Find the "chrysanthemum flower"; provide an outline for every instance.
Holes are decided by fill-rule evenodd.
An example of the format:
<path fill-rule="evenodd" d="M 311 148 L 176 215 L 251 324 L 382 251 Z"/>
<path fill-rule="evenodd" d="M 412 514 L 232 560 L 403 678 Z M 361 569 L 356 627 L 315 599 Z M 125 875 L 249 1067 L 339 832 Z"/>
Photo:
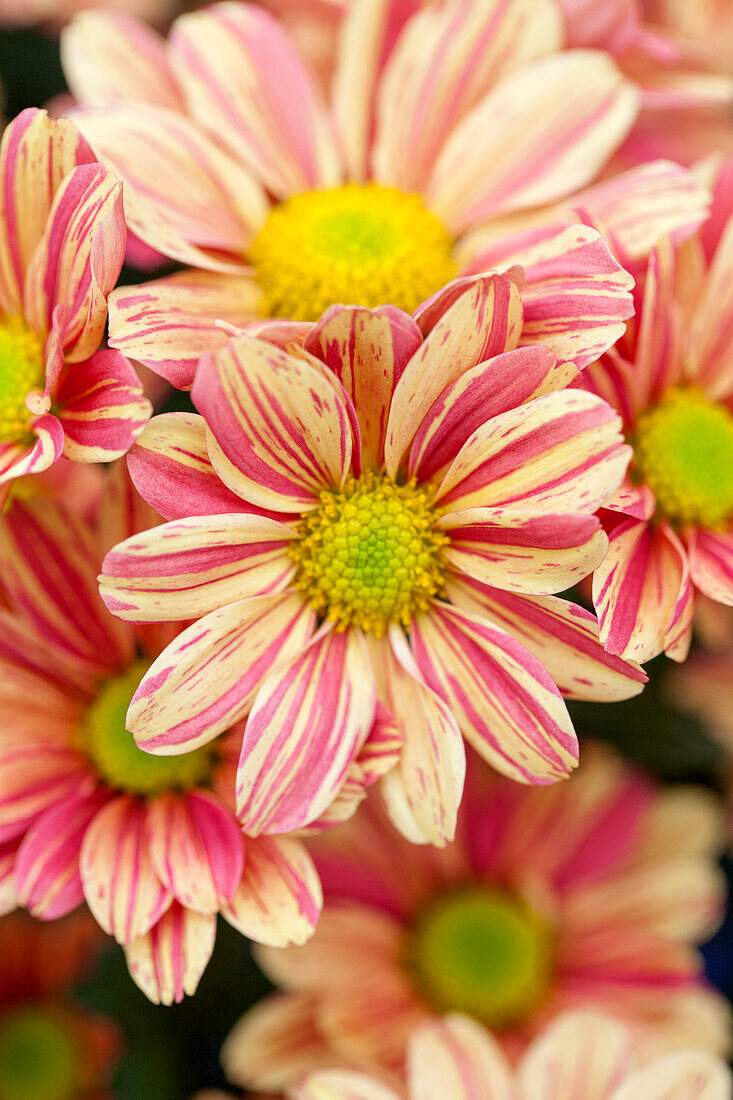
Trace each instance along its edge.
<path fill-rule="evenodd" d="M 126 452 L 152 412 L 131 364 L 117 351 L 99 350 L 107 318 L 107 296 L 115 284 L 124 254 L 126 236 L 120 182 L 98 163 L 74 126 L 66 120 L 51 122 L 43 111 L 28 109 L 5 129 L 0 146 L 0 443 L 0 502 L 14 479 L 46 470 L 63 455 L 77 462 L 102 462 Z"/>
<path fill-rule="evenodd" d="M 52 929 L 33 920 L 25 914 L 16 913 L 0 919 L 0 1094 L 4 1100 L 105 1100 L 119 1045 L 117 1031 L 111 1021 L 80 1009 L 69 997 L 70 985 L 82 976 L 101 932 L 87 914 L 73 915 Z"/>
<path fill-rule="evenodd" d="M 343 828 L 311 843 L 327 900 L 315 937 L 305 947 L 278 952 L 257 948 L 259 964 L 281 989 L 248 1012 L 225 1044 L 223 1062 L 230 1080 L 265 1090 L 283 1087 L 310 1069 L 337 1065 L 400 1072 L 410 1032 L 423 1021 L 452 1010 L 470 1015 L 490 1028 L 510 1056 L 515 1057 L 537 1032 L 564 1010 L 595 1007 L 625 1022 L 644 1058 L 691 1044 L 719 1054 L 727 1051 L 732 1033 L 725 998 L 705 986 L 695 944 L 712 933 L 723 911 L 725 886 L 714 860 L 721 837 L 722 814 L 713 795 L 690 789 L 656 791 L 645 779 L 609 755 L 588 751 L 578 772 L 566 784 L 531 790 L 493 775 L 476 760 L 459 818 L 458 841 L 442 850 L 408 847 L 388 826 L 379 806 L 372 800 Z"/>
<path fill-rule="evenodd" d="M 140 287 L 120 289 L 110 306 L 111 343 L 184 388 L 190 387 L 199 355 L 226 343 L 216 319 L 241 325 L 259 316 L 314 322 L 332 303 L 397 306 L 409 312 L 454 277 L 515 261 L 527 268 L 526 310 L 534 338 L 581 367 L 591 359 L 599 328 L 619 323 L 618 301 L 589 301 L 588 280 L 602 285 L 606 271 L 598 251 L 560 248 L 557 233 L 494 252 L 488 246 L 516 216 L 560 199 L 591 181 L 627 132 L 637 112 L 637 92 L 602 51 L 559 52 L 563 25 L 553 0 L 466 3 L 456 0 L 417 11 L 421 4 L 356 0 L 345 22 L 332 105 L 325 106 L 302 59 L 276 20 L 250 3 L 224 3 L 176 20 L 168 45 L 135 22 L 99 14 L 84 16 L 64 37 L 65 69 L 78 101 L 93 105 L 74 116 L 99 155 L 124 178 L 127 221 L 137 237 L 190 269 Z M 703 193 L 685 171 L 672 164 L 654 164 L 628 179 L 576 199 L 584 220 L 596 221 L 622 240 L 627 253 L 649 247 L 663 231 L 688 232 L 703 218 Z M 659 216 L 643 242 L 636 236 L 640 210 Z M 578 343 L 569 354 L 566 335 L 571 314 Z M 543 216 L 543 222 L 574 220 L 570 210 Z"/>
<path fill-rule="evenodd" d="M 459 729 L 493 765 L 521 782 L 549 783 L 566 776 L 577 761 L 577 743 L 557 682 L 567 694 L 598 698 L 626 697 L 640 691 L 644 675 L 605 653 L 597 641 L 595 620 L 580 608 L 551 596 L 585 574 L 607 549 L 594 512 L 622 480 L 629 452 L 619 441 L 617 416 L 596 396 L 562 388 L 575 370 L 541 347 L 517 348 L 522 312 L 517 284 L 508 276 L 494 275 L 445 289 L 412 318 L 393 308 L 334 307 L 291 342 L 291 326 L 268 326 L 271 335 L 288 343 L 292 354 L 248 333 L 200 361 L 192 396 L 202 417 L 173 414 L 153 420 L 131 459 L 132 476 L 144 497 L 172 522 L 124 542 L 106 557 L 100 589 L 108 607 L 122 619 L 152 622 L 203 616 L 158 657 L 133 698 L 127 722 L 141 748 L 163 755 L 197 751 L 250 708 L 239 767 L 238 812 L 247 833 L 288 831 L 314 823 L 338 797 L 361 787 L 358 754 L 377 753 L 389 728 L 401 743 L 401 763 L 385 781 L 394 821 L 413 839 L 441 843 L 451 836 L 463 781 L 464 751 Z"/>
<path fill-rule="evenodd" d="M 605 514 L 610 540 L 609 554 L 594 575 L 593 596 L 601 626 L 601 636 L 609 651 L 643 662 L 662 651 L 682 661 L 689 648 L 695 589 L 723 604 L 733 605 L 733 283 L 731 268 L 733 236 L 733 162 L 728 162 L 717 178 L 713 211 L 702 235 L 685 245 L 679 265 L 670 242 L 662 242 L 652 256 L 637 321 L 617 347 L 586 371 L 581 384 L 604 396 L 623 416 L 627 439 L 635 451 L 627 484 Z"/>
<path fill-rule="evenodd" d="M 382 1081 L 355 1072 L 332 1070 L 317 1072 L 288 1093 L 289 1100 L 404 1100 L 500 1100 L 504 1097 L 529 1100 L 642 1100 L 731 1100 L 731 1073 L 725 1062 L 695 1049 L 663 1057 L 644 1069 L 634 1069 L 631 1035 L 614 1020 L 592 1012 L 567 1013 L 535 1040 L 514 1071 L 491 1035 L 472 1020 L 456 1014 L 417 1029 L 410 1040 L 406 1092 L 386 1086 Z"/>
<path fill-rule="evenodd" d="M 235 766 L 242 735 L 234 731 L 188 756 L 161 759 L 141 752 L 125 729 L 125 713 L 139 679 L 171 631 L 132 628 L 109 617 L 98 597 L 96 577 L 105 546 L 156 518 L 133 496 L 118 469 L 107 485 L 102 512 L 95 532 L 49 500 L 12 504 L 0 528 L 0 563 L 8 608 L 0 609 L 0 694 L 3 719 L 0 731 L 0 896 L 6 907 L 18 902 L 42 920 L 53 920 L 86 901 L 101 927 L 123 944 L 132 976 L 151 999 L 168 1003 L 194 990 L 213 948 L 217 911 L 248 936 L 270 943 L 302 942 L 311 932 L 320 908 L 320 886 L 309 857 L 299 841 L 285 837 L 245 842 L 233 810 Z"/>

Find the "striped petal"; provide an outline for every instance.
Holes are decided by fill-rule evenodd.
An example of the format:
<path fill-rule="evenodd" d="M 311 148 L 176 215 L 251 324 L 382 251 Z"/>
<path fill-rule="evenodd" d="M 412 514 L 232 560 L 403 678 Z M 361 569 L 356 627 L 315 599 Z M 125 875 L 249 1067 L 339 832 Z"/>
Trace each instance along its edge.
<path fill-rule="evenodd" d="M 589 183 L 630 129 L 638 110 L 638 94 L 605 53 L 580 50 L 562 53 L 530 63 L 501 81 L 464 119 L 450 137 L 436 163 L 427 190 L 427 202 L 456 235 L 480 221 L 501 214 L 548 203 Z"/>
<path fill-rule="evenodd" d="M 693 583 L 706 595 L 718 602 L 728 605 L 733 605 L 733 533 L 699 529 L 691 532 L 688 545 L 690 572 Z"/>
<path fill-rule="evenodd" d="M 521 340 L 523 344 L 538 344 L 550 348 L 560 361 L 572 361 L 580 370 L 595 361 L 622 336 L 626 328 L 625 322 L 633 313 L 633 277 L 621 267 L 598 232 L 584 225 L 550 225 L 508 236 L 473 257 L 462 271 L 469 273 L 519 264 L 524 268 L 525 284 L 522 290 L 524 321 Z"/>
<path fill-rule="evenodd" d="M 321 1070 L 309 1076 L 303 1081 L 289 1090 L 288 1095 L 289 1100 L 400 1100 L 400 1094 L 376 1079 L 352 1070 Z"/>
<path fill-rule="evenodd" d="M 560 1096 L 582 1096 L 583 1100 L 608 1100 L 612 1095 L 615 1100 L 618 1094 L 614 1091 L 626 1077 L 632 1062 L 632 1046 L 630 1032 L 616 1020 L 586 1011 L 575 1013 L 567 1013 L 557 1019 L 531 1046 L 520 1063 L 519 1076 L 523 1093 L 534 1100 L 556 1100 Z"/>
<path fill-rule="evenodd" d="M 245 729 L 237 779 L 237 809 L 244 832 L 256 836 L 266 832 L 282 833 L 298 829 L 317 819 L 333 800 L 372 726 L 376 705 L 375 683 L 362 638 L 353 630 L 341 634 L 331 630 L 315 639 L 302 653 L 267 678 L 259 691 Z"/>
<path fill-rule="evenodd" d="M 290 356 L 266 342 L 245 336 L 232 340 L 225 349 L 201 359 L 192 393 L 193 402 L 206 420 L 211 436 L 209 451 L 215 470 L 231 490 L 260 507 L 296 513 L 315 505 L 321 488 L 341 485 L 349 469 L 352 453 L 352 439 L 347 411 L 329 381 L 308 363 Z"/>
<path fill-rule="evenodd" d="M 340 163 L 327 116 L 311 76 L 278 21 L 256 6 L 231 5 L 221 5 L 177 18 L 171 34 L 173 64 L 192 115 L 212 137 L 228 146 L 232 154 L 244 163 L 267 190 L 281 199 L 299 192 L 337 185 L 340 181 Z"/>
<path fill-rule="evenodd" d="M 161 794 L 150 802 L 147 821 L 149 850 L 153 867 L 159 879 L 181 905 L 199 913 L 215 913 L 234 898 L 242 873 L 244 860 L 241 832 L 230 810 L 214 795 L 206 791 L 193 790 L 182 794 Z"/>
<path fill-rule="evenodd" d="M 172 896 L 156 876 L 150 857 L 146 832 L 147 811 L 144 804 L 128 796 L 120 796 L 111 801 L 97 813 L 85 833 L 80 852 L 80 872 L 87 904 L 101 927 L 121 944 L 127 944 L 149 931 L 172 904 Z"/>
<path fill-rule="evenodd" d="M 459 728 L 447 705 L 425 685 L 401 629 L 392 629 L 389 643 L 383 641 L 372 648 L 372 662 L 376 673 L 378 694 L 396 721 L 401 735 L 401 749 L 398 762 L 382 780 L 381 791 L 393 824 L 414 843 L 427 843 L 442 847 L 454 838 L 457 814 L 461 799 L 465 775 L 465 752 Z"/>
<path fill-rule="evenodd" d="M 596 396 L 577 390 L 568 390 L 544 395 L 529 404 L 499 415 L 476 430 L 454 460 L 438 488 L 436 502 L 455 510 L 476 507 L 512 505 L 523 510 L 593 512 L 620 487 L 632 453 L 620 433 L 621 422 L 612 408 Z"/>
<path fill-rule="evenodd" d="M 659 241 L 650 254 L 644 279 L 643 294 L 638 314 L 633 366 L 628 370 L 633 380 L 628 392 L 632 406 L 637 414 L 656 402 L 665 390 L 680 383 L 683 375 L 683 365 L 680 350 L 680 305 L 676 295 L 677 264 L 675 251 L 669 238 Z"/>
<path fill-rule="evenodd" d="M 101 160 L 125 182 L 125 214 L 129 228 L 141 240 L 163 254 L 182 263 L 211 270 L 242 273 L 244 253 L 267 217 L 267 202 L 260 188 L 232 157 L 206 137 L 191 121 L 174 111 L 138 102 L 108 108 L 88 109 L 75 113 L 75 121 Z"/>
<path fill-rule="evenodd" d="M 611 530 L 607 557 L 593 576 L 593 600 L 599 619 L 601 640 L 610 652 L 643 663 L 666 649 L 672 649 L 689 631 L 692 615 L 692 593 L 685 550 L 668 524 L 653 526 L 643 521 L 628 518 Z"/>
<path fill-rule="evenodd" d="M 578 746 L 571 722 L 559 691 L 542 665 L 518 642 L 507 633 L 474 615 L 437 603 L 428 612 L 415 618 L 411 631 L 411 642 L 417 663 L 428 685 L 448 703 L 465 736 L 482 757 L 504 774 L 523 783 L 547 784 L 566 777 L 577 764 Z"/>
<path fill-rule="evenodd" d="M 126 244 L 126 233 L 120 180 L 97 164 L 87 164 L 74 169 L 57 190 L 44 235 L 30 259 L 24 287 L 25 315 L 34 331 L 45 332 L 56 327 L 66 362 L 79 362 L 94 354 L 101 344 L 107 318 L 107 296 L 115 285 L 123 262 Z"/>
<path fill-rule="evenodd" d="M 425 482 L 444 472 L 476 429 L 491 418 L 525 403 L 548 392 L 566 388 L 578 375 L 573 363 L 558 363 L 554 354 L 543 347 L 516 349 L 491 358 L 466 371 L 440 394 L 424 418 L 411 447 L 408 467 L 409 475 Z"/>
<path fill-rule="evenodd" d="M 310 332 L 306 344 L 307 350 L 318 355 L 343 385 L 357 412 L 364 465 L 378 469 L 382 462 L 388 415 L 395 388 L 407 365 L 422 343 L 422 334 L 414 321 L 405 314 L 388 306 L 373 310 L 363 308 L 335 306 L 331 308 Z"/>
<path fill-rule="evenodd" d="M 394 476 L 404 455 L 428 410 L 444 389 L 482 361 L 516 347 L 521 332 L 522 310 L 518 287 L 510 277 L 492 274 L 478 279 L 459 293 L 443 312 L 433 310 L 428 314 L 431 325 L 426 338 L 407 364 L 395 390 L 386 431 L 385 462 L 388 473 Z M 432 300 L 420 308 L 427 313 Z M 416 318 L 419 324 L 423 318 L 418 312 Z"/>
<path fill-rule="evenodd" d="M 600 641 L 598 624 L 595 616 L 576 604 L 559 598 L 520 595 L 489 587 L 467 577 L 452 576 L 448 578 L 446 589 L 449 599 L 460 608 L 481 616 L 510 633 L 535 656 L 546 669 L 563 695 L 570 698 L 612 702 L 635 696 L 643 690 L 647 677 L 637 664 L 626 662 L 606 650 Z"/>
<path fill-rule="evenodd" d="M 50 413 L 36 419 L 32 424 L 32 431 L 36 441 L 30 445 L 20 444 L 0 444 L 0 487 L 8 484 L 18 478 L 46 471 L 60 459 L 63 452 L 65 440 L 63 429 L 57 417 Z M 0 492 L 0 502 L 4 498 Z"/>
<path fill-rule="evenodd" d="M 498 508 L 474 508 L 449 514 L 439 519 L 437 525 L 449 535 L 450 543 L 443 549 L 443 556 L 453 568 L 486 583 L 510 591 L 549 594 L 564 591 L 592 572 L 605 556 L 609 542 L 596 517 L 569 513 L 534 513 Z"/>
<path fill-rule="evenodd" d="M 408 1056 L 408 1076 L 411 1100 L 441 1100 L 449 1097 L 453 1100 L 515 1100 L 517 1093 L 510 1066 L 498 1043 L 488 1031 L 472 1019 L 454 1014 L 424 1025 L 415 1032 L 410 1042 Z M 534 1093 L 527 1094 L 535 1100 Z"/>
<path fill-rule="evenodd" d="M 257 315 L 260 293 L 254 280 L 248 275 L 189 270 L 136 286 L 119 288 L 110 295 L 109 308 L 110 345 L 164 377 L 179 389 L 191 389 L 199 358 L 207 352 L 218 350 L 226 344 L 228 337 L 218 321 L 241 327 Z"/>
<path fill-rule="evenodd" d="M 288 527 L 270 518 L 244 513 L 213 516 L 197 516 L 160 525 L 134 535 L 108 553 L 104 560 L 100 591 L 108 609 L 119 618 L 142 622 L 190 619 L 242 599 L 281 591 L 292 578 L 294 566 L 287 555 L 287 544 L 294 534 Z"/>
<path fill-rule="evenodd" d="M 231 604 L 208 615 L 182 632 L 155 661 L 139 686 L 128 711 L 127 723 L 138 744 L 147 751 L 164 755 L 186 752 L 208 742 L 246 715 L 257 687 L 272 669 L 302 650 L 312 630 L 313 615 L 298 596 L 287 595 L 256 598 Z"/>
<path fill-rule="evenodd" d="M 104 10 L 81 11 L 61 34 L 61 56 L 65 77 L 76 102 L 88 106 L 105 106 L 127 101 L 138 101 L 183 111 L 184 102 L 169 63 L 165 41 L 143 21 L 122 11 Z"/>
<path fill-rule="evenodd" d="M 134 939 L 125 946 L 126 961 L 133 980 L 153 1003 L 168 1005 L 181 1002 L 185 995 L 193 995 L 213 951 L 216 933 L 216 918 L 213 914 L 205 915 L 190 911 L 174 902 L 169 909 L 148 932 Z"/>
<path fill-rule="evenodd" d="M 733 389 L 733 291 L 732 286 L 733 216 L 722 233 L 704 284 L 687 337 L 686 350 L 696 368 L 696 379 L 705 389 L 708 396 L 712 398 L 728 397 Z"/>
<path fill-rule="evenodd" d="M 49 920 L 57 919 L 70 912 L 83 902 L 84 896 L 79 867 L 81 845 L 87 829 L 98 812 L 110 800 L 110 794 L 105 788 L 95 787 L 90 777 L 88 781 L 76 785 L 72 792 L 40 817 L 28 831 L 19 849 L 15 865 L 15 877 L 19 902 L 38 919 Z"/>
<path fill-rule="evenodd" d="M 263 836 L 259 839 L 247 838 L 244 874 L 231 903 L 223 908 L 223 916 L 242 934 L 259 943 L 278 948 L 306 942 L 314 932 L 321 910 L 323 899 L 319 877 L 306 847 L 296 838 Z"/>
<path fill-rule="evenodd" d="M 45 111 L 29 108 L 18 115 L 5 129 L 0 146 L 0 177 L 4 181 L 0 193 L 0 306 L 3 312 L 10 315 L 22 312 L 25 275 L 32 256 L 43 235 L 55 195 L 63 180 L 77 165 L 90 163 L 94 158 L 75 126 L 66 119 L 51 121 Z"/>
<path fill-rule="evenodd" d="M 108 462 L 126 453 L 145 426 L 152 413 L 152 407 L 131 364 L 117 351 L 104 350 L 94 353 L 90 359 L 70 364 L 59 386 L 56 399 L 60 408 L 59 419 L 65 434 L 64 456 L 70 460 L 80 462 Z"/>
<path fill-rule="evenodd" d="M 127 459 L 131 479 L 140 495 L 166 520 L 176 520 L 196 516 L 212 516 L 253 510 L 225 486 L 214 470 L 207 452 L 205 422 L 201 416 L 187 412 L 176 412 L 155 416 L 136 441 Z"/>
<path fill-rule="evenodd" d="M 0 843 L 20 837 L 41 814 L 73 791 L 87 777 L 88 769 L 83 758 L 63 744 L 59 745 L 29 742 L 13 738 L 0 743 L 0 770 L 2 774 L 2 787 L 0 791 Z"/>
<path fill-rule="evenodd" d="M 733 1091 L 730 1070 L 722 1060 L 702 1051 L 680 1051 L 658 1060 L 627 1079 L 614 1095 L 613 1100 L 729 1100 Z"/>
<path fill-rule="evenodd" d="M 562 21 L 556 5 L 546 0 L 486 0 L 480 4 L 432 6 L 409 21 L 393 52 L 380 81 L 378 118 L 373 157 L 375 179 L 408 192 L 423 190 L 444 143 L 457 124 L 500 79 L 533 59 L 559 50 L 562 37 Z"/>

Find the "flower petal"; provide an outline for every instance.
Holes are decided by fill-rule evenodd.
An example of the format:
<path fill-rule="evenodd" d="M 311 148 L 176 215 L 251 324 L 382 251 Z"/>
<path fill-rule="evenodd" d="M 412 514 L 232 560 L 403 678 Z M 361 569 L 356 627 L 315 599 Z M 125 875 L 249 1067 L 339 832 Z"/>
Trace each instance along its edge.
<path fill-rule="evenodd" d="M 126 453 L 151 416 L 152 407 L 132 366 L 118 351 L 100 350 L 85 361 L 70 363 L 58 389 L 59 418 L 65 433 L 64 455 L 73 462 L 108 462 Z"/>
<path fill-rule="evenodd" d="M 408 1054 L 408 1076 L 413 1100 L 441 1100 L 449 1097 L 453 1100 L 479 1100 L 483 1097 L 489 1097 L 493 1100 L 514 1100 L 517 1094 L 509 1064 L 496 1039 L 476 1021 L 467 1017 L 454 1014 L 424 1025 L 416 1030 L 410 1042 Z"/>
<path fill-rule="evenodd" d="M 521 331 L 522 310 L 518 287 L 510 277 L 490 274 L 475 281 L 464 290 L 436 320 L 425 340 L 408 362 L 394 392 L 387 428 L 385 446 L 385 462 L 388 473 L 394 477 L 402 458 L 430 407 L 444 389 L 481 361 L 515 348 Z"/>
<path fill-rule="evenodd" d="M 530 63 L 501 81 L 463 120 L 450 137 L 436 163 L 427 192 L 428 203 L 456 235 L 487 217 L 545 204 L 590 182 L 629 130 L 638 112 L 639 96 L 633 85 L 626 81 L 607 54 L 588 50 L 559 53 Z"/>
<path fill-rule="evenodd" d="M 268 191 L 281 198 L 305 191 L 332 186 L 340 182 L 339 159 L 326 114 L 313 81 L 299 55 L 276 19 L 254 5 L 221 5 L 177 18 L 171 34 L 172 60 L 193 118 L 217 140 L 228 146 L 232 154 L 243 162 Z"/>
<path fill-rule="evenodd" d="M 217 350 L 226 344 L 228 336 L 218 322 L 241 326 L 257 315 L 261 293 L 251 276 L 216 272 L 188 270 L 137 286 L 119 288 L 110 295 L 109 308 L 110 345 L 162 376 L 179 389 L 191 389 L 199 359 L 204 353 Z"/>
<path fill-rule="evenodd" d="M 609 542 L 596 517 L 569 513 L 536 513 L 497 508 L 474 508 L 450 513 L 438 520 L 437 526 L 449 534 L 450 542 L 443 550 L 443 557 L 457 570 L 484 582 L 511 591 L 549 594 L 564 591 L 592 572 L 605 556 Z"/>
<path fill-rule="evenodd" d="M 568 390 L 545 395 L 524 406 L 502 413 L 476 430 L 454 460 L 438 488 L 436 502 L 456 510 L 474 507 L 511 505 L 524 510 L 593 512 L 620 487 L 631 455 L 620 433 L 621 421 L 612 408 L 599 398 L 578 390 Z"/>
<path fill-rule="evenodd" d="M 347 411 L 332 385 L 308 363 L 287 354 L 262 340 L 244 336 L 233 340 L 224 349 L 201 359 L 192 393 L 193 402 L 205 418 L 213 439 L 208 449 L 214 468 L 230 489 L 260 507 L 296 513 L 315 505 L 320 489 L 342 485 L 352 457 L 352 439 Z"/>
<path fill-rule="evenodd" d="M 13 841 L 0 845 L 0 916 L 4 916 L 13 911 L 18 907 L 14 874 L 14 867 L 16 856 L 16 846 Z"/>
<path fill-rule="evenodd" d="M 731 255 L 733 251 L 733 216 L 722 233 L 703 286 L 700 300 L 695 311 L 693 322 L 687 335 L 686 345 L 691 361 L 697 366 L 696 379 L 705 389 L 710 398 L 728 397 L 733 389 L 733 330 L 733 271 Z"/>
<path fill-rule="evenodd" d="M 130 796 L 118 796 L 99 811 L 87 829 L 81 846 L 80 871 L 87 904 L 101 927 L 121 944 L 126 944 L 149 931 L 171 905 L 172 897 L 156 876 L 150 857 L 146 833 L 146 806 Z"/>
<path fill-rule="evenodd" d="M 732 1088 L 730 1071 L 721 1058 L 716 1058 L 702 1051 L 680 1051 L 662 1058 L 636 1073 L 624 1082 L 614 1095 L 614 1100 L 730 1100 Z"/>
<path fill-rule="evenodd" d="M 563 695 L 570 698 L 610 702 L 629 698 L 641 692 L 648 678 L 641 668 L 606 651 L 600 640 L 597 620 L 592 614 L 576 604 L 554 597 L 520 595 L 489 587 L 467 577 L 453 576 L 448 578 L 446 590 L 451 601 L 464 610 L 483 616 L 512 635 L 532 653 L 547 670 Z"/>
<path fill-rule="evenodd" d="M 64 744 L 57 745 L 22 741 L 14 738 L 0 743 L 0 770 L 2 774 L 2 790 L 0 794 L 0 843 L 20 837 L 41 814 L 71 793 L 89 773 L 83 758 Z"/>
<path fill-rule="evenodd" d="M 605 1100 L 618 1094 L 614 1091 L 626 1077 L 632 1062 L 632 1048 L 630 1032 L 616 1020 L 587 1011 L 564 1014 L 551 1024 L 531 1046 L 520 1063 L 519 1076 L 523 1093 L 535 1100 L 556 1100 L 560 1096 L 582 1095 L 583 1100 Z"/>
<path fill-rule="evenodd" d="M 175 902 L 150 930 L 126 944 L 125 953 L 129 971 L 134 981 L 153 1003 L 169 1005 L 182 1002 L 184 995 L 193 995 L 213 951 L 216 933 L 216 918 L 213 914 L 205 915 L 190 911 Z"/>
<path fill-rule="evenodd" d="M 313 934 L 322 908 L 323 898 L 319 877 L 305 845 L 295 838 L 263 836 L 257 839 L 248 838 L 246 842 L 246 857 L 243 876 L 231 903 L 223 908 L 223 915 L 232 925 L 251 940 L 277 948 L 304 943 Z"/>
<path fill-rule="evenodd" d="M 183 907 L 201 913 L 215 913 L 234 897 L 242 874 L 244 859 L 241 831 L 231 811 L 214 795 L 206 791 L 193 790 L 182 794 L 164 793 L 151 800 L 147 817 L 148 840 L 151 861 L 159 879 Z"/>
<path fill-rule="evenodd" d="M 400 1095 L 377 1079 L 352 1070 L 320 1070 L 309 1076 L 288 1091 L 289 1100 L 400 1100 Z"/>
<path fill-rule="evenodd" d="M 699 529 L 690 533 L 688 548 L 691 576 L 694 583 L 704 594 L 720 603 L 733 606 L 733 533 Z"/>
<path fill-rule="evenodd" d="M 1 490 L 17 478 L 46 471 L 62 457 L 65 440 L 63 429 L 57 417 L 50 413 L 36 419 L 32 424 L 32 431 L 36 441 L 29 446 L 16 444 L 0 445 L 0 504 L 4 501 L 5 493 Z"/>
<path fill-rule="evenodd" d="M 314 616 L 297 595 L 254 598 L 234 603 L 211 613 L 182 632 L 157 658 L 140 684 L 128 711 L 127 722 L 139 745 L 147 751 L 164 755 L 186 752 L 208 742 L 246 715 L 257 687 L 272 669 L 301 650 L 311 633 Z"/>
<path fill-rule="evenodd" d="M 479 617 L 436 602 L 429 611 L 413 620 L 411 642 L 417 663 L 428 685 L 448 703 L 463 732 L 474 748 L 498 770 L 521 782 L 547 784 L 566 777 L 577 764 L 577 739 L 559 691 L 542 665 L 518 642 L 508 634 Z"/>
<path fill-rule="evenodd" d="M 150 622 L 193 618 L 247 597 L 266 595 L 282 590 L 292 578 L 294 566 L 287 555 L 287 544 L 294 534 L 289 527 L 266 517 L 242 512 L 215 516 L 198 516 L 166 523 L 134 535 L 109 552 L 104 560 L 100 591 L 108 609 L 119 618 Z"/>
<path fill-rule="evenodd" d="M 332 630 L 316 638 L 303 652 L 267 678 L 258 693 L 245 729 L 237 780 L 237 809 L 244 832 L 256 836 L 266 832 L 282 833 L 300 828 L 319 817 L 334 799 L 352 761 L 356 757 L 371 728 L 376 708 L 375 682 L 362 639 L 354 629 L 342 634 Z"/>

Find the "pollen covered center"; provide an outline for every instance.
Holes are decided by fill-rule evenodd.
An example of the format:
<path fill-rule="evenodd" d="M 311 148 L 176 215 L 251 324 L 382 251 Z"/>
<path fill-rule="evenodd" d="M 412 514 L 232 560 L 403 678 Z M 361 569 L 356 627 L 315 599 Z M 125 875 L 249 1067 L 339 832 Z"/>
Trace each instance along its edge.
<path fill-rule="evenodd" d="M 356 304 L 373 308 L 386 302 L 410 312 L 454 277 L 457 267 L 452 257 L 453 240 L 437 218 L 424 205 L 419 196 L 376 185 L 347 184 L 334 189 L 302 193 L 275 207 L 248 252 L 263 294 L 262 312 L 265 316 L 315 322 L 333 304 Z"/>
<path fill-rule="evenodd" d="M 648 484 L 656 496 L 658 511 L 672 522 L 714 528 L 723 526 L 733 518 L 733 416 L 725 406 L 710 401 L 696 388 L 672 388 L 665 393 L 659 403 L 639 418 L 634 441 L 634 470 L 638 478 Z"/>
<path fill-rule="evenodd" d="M 506 1027 L 519 1023 L 529 1015 L 544 998 L 549 988 L 552 972 L 552 937 L 549 927 L 521 900 L 508 892 L 482 886 L 471 886 L 448 894 L 431 903 L 421 912 L 408 935 L 405 953 L 405 962 L 419 991 L 430 1006 L 441 1013 L 455 1011 L 467 1013 L 491 1027 Z"/>
<path fill-rule="evenodd" d="M 81 1060 L 81 1053 L 75 1041 L 59 1021 L 40 1009 L 29 1007 L 19 1009 L 3 1017 L 0 1023 L 0 1100 L 75 1100 L 79 1096 Z"/>
<path fill-rule="evenodd" d="M 42 347 L 39 337 L 27 327 L 20 317 L 14 316 L 0 320 L 0 444 L 22 440 L 29 430 L 31 415 L 26 406 L 26 397 L 31 390 L 44 390 L 45 378 Z"/>
<path fill-rule="evenodd" d="M 409 626 L 413 614 L 428 607 L 429 599 L 441 589 L 443 580 L 440 552 L 448 537 L 434 527 L 437 516 L 424 490 L 413 483 L 399 486 L 386 477 L 369 471 L 359 478 L 349 477 L 342 490 L 323 490 L 318 507 L 300 522 L 300 538 L 290 542 L 289 553 L 299 566 L 295 582 L 314 608 L 341 630 L 353 625 L 380 637 L 391 622 Z"/>
<path fill-rule="evenodd" d="M 105 682 L 85 714 L 78 745 L 89 757 L 99 776 L 113 788 L 132 794 L 151 796 L 169 790 L 189 789 L 206 781 L 210 775 L 213 750 L 208 745 L 179 756 L 156 756 L 143 751 L 137 746 L 131 733 L 126 730 L 126 714 L 133 696 L 148 667 L 148 662 L 138 661 L 120 675 Z"/>

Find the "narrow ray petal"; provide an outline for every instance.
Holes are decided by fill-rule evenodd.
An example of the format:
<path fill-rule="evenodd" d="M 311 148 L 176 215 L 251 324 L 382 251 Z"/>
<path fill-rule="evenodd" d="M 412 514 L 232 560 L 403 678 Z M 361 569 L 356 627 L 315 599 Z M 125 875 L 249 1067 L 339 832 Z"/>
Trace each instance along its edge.
<path fill-rule="evenodd" d="M 225 918 L 244 935 L 257 942 L 278 948 L 294 944 L 303 944 L 313 933 L 320 914 L 323 900 L 319 877 L 307 849 L 299 840 L 291 837 L 247 838 L 244 874 L 231 903 L 222 910 Z"/>
<path fill-rule="evenodd" d="M 216 933 L 216 919 L 213 914 L 205 915 L 193 912 L 174 902 L 169 909 L 148 932 L 134 939 L 125 946 L 125 954 L 130 974 L 136 983 L 153 1003 L 168 1005 L 182 1002 L 184 995 L 193 995 L 213 951 Z"/>

